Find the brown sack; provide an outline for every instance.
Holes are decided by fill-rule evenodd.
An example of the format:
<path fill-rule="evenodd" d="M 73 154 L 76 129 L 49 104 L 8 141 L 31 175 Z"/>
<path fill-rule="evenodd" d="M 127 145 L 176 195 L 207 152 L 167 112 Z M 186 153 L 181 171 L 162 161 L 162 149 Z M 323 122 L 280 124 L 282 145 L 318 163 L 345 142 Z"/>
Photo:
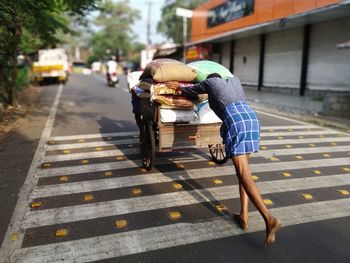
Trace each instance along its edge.
<path fill-rule="evenodd" d="M 154 101 L 158 102 L 158 103 L 176 108 L 193 109 L 194 105 L 194 103 L 185 97 L 173 95 L 159 95 L 154 97 Z"/>
<path fill-rule="evenodd" d="M 140 80 L 151 77 L 157 82 L 175 81 L 192 82 L 197 76 L 194 69 L 190 67 L 179 61 L 171 59 L 158 59 L 149 63 L 143 73 L 140 77 Z"/>

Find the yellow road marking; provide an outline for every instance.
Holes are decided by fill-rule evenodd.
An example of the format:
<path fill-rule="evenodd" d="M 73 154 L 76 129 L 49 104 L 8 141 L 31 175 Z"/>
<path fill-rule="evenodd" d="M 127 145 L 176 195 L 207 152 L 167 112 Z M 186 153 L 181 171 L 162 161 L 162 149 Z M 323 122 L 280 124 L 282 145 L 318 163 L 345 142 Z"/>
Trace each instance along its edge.
<path fill-rule="evenodd" d="M 48 144 L 53 145 L 57 143 L 54 141 L 48 141 Z"/>
<path fill-rule="evenodd" d="M 282 175 L 286 177 L 291 177 L 292 176 L 291 173 L 287 172 L 283 172 Z"/>
<path fill-rule="evenodd" d="M 96 151 L 100 151 L 104 149 L 101 147 L 96 147 L 95 149 Z"/>
<path fill-rule="evenodd" d="M 264 204 L 267 205 L 272 205 L 273 204 L 272 200 L 268 199 L 263 199 Z"/>
<path fill-rule="evenodd" d="M 279 159 L 275 157 L 270 157 L 269 159 L 272 161 L 279 161 Z"/>
<path fill-rule="evenodd" d="M 341 171 L 346 172 L 350 172 L 350 168 L 348 167 L 343 167 L 342 166 Z"/>
<path fill-rule="evenodd" d="M 132 190 L 132 194 L 136 195 L 140 195 L 142 192 L 143 191 L 139 188 L 133 188 Z"/>
<path fill-rule="evenodd" d="M 217 184 L 218 185 L 223 183 L 224 182 L 220 179 L 213 179 L 214 184 Z"/>
<path fill-rule="evenodd" d="M 47 168 L 51 167 L 51 163 L 43 163 L 42 166 L 42 168 Z"/>
<path fill-rule="evenodd" d="M 313 170 L 313 173 L 318 175 L 322 173 L 321 172 L 320 170 Z"/>
<path fill-rule="evenodd" d="M 177 165 L 176 163 L 177 168 L 182 169 L 185 167 L 183 164 L 178 163 Z"/>
<path fill-rule="evenodd" d="M 169 212 L 169 218 L 173 220 L 177 220 L 181 218 L 181 213 L 178 211 L 173 211 Z"/>
<path fill-rule="evenodd" d="M 215 208 L 220 212 L 227 211 L 228 210 L 226 206 L 224 205 L 216 205 Z"/>
<path fill-rule="evenodd" d="M 58 237 L 63 237 L 67 235 L 68 233 L 68 229 L 64 228 L 63 229 L 59 229 L 55 231 L 55 236 Z"/>
<path fill-rule="evenodd" d="M 325 153 L 324 152 L 323 157 L 329 158 L 330 156 L 330 154 Z"/>
<path fill-rule="evenodd" d="M 111 176 L 114 174 L 110 171 L 106 171 L 105 173 L 104 171 L 104 176 Z"/>
<path fill-rule="evenodd" d="M 81 160 L 81 164 L 88 164 L 89 162 L 89 160 Z"/>
<path fill-rule="evenodd" d="M 311 147 L 315 147 L 315 144 L 310 143 L 309 146 Z"/>
<path fill-rule="evenodd" d="M 84 201 L 92 201 L 94 199 L 93 195 L 89 194 L 85 195 L 84 196 Z"/>
<path fill-rule="evenodd" d="M 342 189 L 336 191 L 342 195 L 350 195 L 350 192 L 346 190 Z"/>
<path fill-rule="evenodd" d="M 212 161 L 208 161 L 208 165 L 211 166 L 216 165 L 216 163 Z"/>
<path fill-rule="evenodd" d="M 175 183 L 174 182 L 173 187 L 178 190 L 183 188 L 183 186 L 179 183 Z"/>
<path fill-rule="evenodd" d="M 294 146 L 290 145 L 287 145 L 284 147 L 288 148 L 292 148 Z"/>
<path fill-rule="evenodd" d="M 126 227 L 127 225 L 127 221 L 123 219 L 121 220 L 116 220 L 114 223 L 115 227 L 118 229 L 122 229 Z"/>
<path fill-rule="evenodd" d="M 268 147 L 264 146 L 259 147 L 263 150 L 268 149 L 266 148 Z"/>
<path fill-rule="evenodd" d="M 309 200 L 313 199 L 313 196 L 310 194 L 305 193 L 300 195 L 305 199 Z"/>
<path fill-rule="evenodd" d="M 38 202 L 33 202 L 29 205 L 33 208 L 37 208 L 41 207 L 43 203 L 40 201 L 36 201 Z"/>
<path fill-rule="evenodd" d="M 124 157 L 122 156 L 118 156 L 117 155 L 116 160 L 120 160 L 118 161 L 123 160 L 124 160 Z"/>
<path fill-rule="evenodd" d="M 256 181 L 260 178 L 258 176 L 254 175 L 252 175 L 252 179 L 255 181 Z"/>
<path fill-rule="evenodd" d="M 59 179 L 60 182 L 67 182 L 68 180 L 68 176 L 60 176 Z"/>
<path fill-rule="evenodd" d="M 297 160 L 298 159 L 300 159 L 298 160 L 303 159 L 303 157 L 299 155 L 295 156 Z"/>
<path fill-rule="evenodd" d="M 85 142 L 85 139 L 80 139 L 77 141 L 81 143 Z"/>

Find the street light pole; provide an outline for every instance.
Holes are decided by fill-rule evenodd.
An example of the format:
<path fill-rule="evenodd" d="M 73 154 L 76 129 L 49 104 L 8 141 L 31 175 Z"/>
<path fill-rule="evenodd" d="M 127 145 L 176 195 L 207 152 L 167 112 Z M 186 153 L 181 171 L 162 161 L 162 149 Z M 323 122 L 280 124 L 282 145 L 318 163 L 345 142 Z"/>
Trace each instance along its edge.
<path fill-rule="evenodd" d="M 188 9 L 180 8 L 176 8 L 176 14 L 177 16 L 181 16 L 183 19 L 183 62 L 186 63 L 186 56 L 187 38 L 187 19 L 192 17 L 193 15 L 193 11 Z"/>
<path fill-rule="evenodd" d="M 183 62 L 186 63 L 186 56 L 187 40 L 187 17 L 183 16 Z"/>

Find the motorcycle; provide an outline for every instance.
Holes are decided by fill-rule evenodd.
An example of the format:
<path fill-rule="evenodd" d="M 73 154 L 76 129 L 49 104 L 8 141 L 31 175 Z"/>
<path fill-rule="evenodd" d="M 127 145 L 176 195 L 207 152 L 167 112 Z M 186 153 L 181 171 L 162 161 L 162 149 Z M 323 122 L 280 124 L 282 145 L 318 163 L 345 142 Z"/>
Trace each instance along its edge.
<path fill-rule="evenodd" d="M 107 83 L 109 87 L 115 87 L 115 86 L 119 81 L 119 80 L 118 76 L 116 72 L 112 72 L 114 73 L 107 73 Z"/>

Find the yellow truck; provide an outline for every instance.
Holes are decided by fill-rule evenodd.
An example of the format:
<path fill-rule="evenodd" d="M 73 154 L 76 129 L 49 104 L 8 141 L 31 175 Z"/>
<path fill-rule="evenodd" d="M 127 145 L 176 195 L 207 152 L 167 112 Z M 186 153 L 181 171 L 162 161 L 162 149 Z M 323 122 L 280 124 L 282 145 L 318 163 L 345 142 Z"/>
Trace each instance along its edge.
<path fill-rule="evenodd" d="M 60 48 L 55 49 L 47 49 L 39 50 L 38 55 L 38 61 L 33 63 L 33 72 L 35 80 L 40 83 L 47 79 L 56 79 L 64 84 L 68 78 L 68 57 L 64 49 Z"/>

